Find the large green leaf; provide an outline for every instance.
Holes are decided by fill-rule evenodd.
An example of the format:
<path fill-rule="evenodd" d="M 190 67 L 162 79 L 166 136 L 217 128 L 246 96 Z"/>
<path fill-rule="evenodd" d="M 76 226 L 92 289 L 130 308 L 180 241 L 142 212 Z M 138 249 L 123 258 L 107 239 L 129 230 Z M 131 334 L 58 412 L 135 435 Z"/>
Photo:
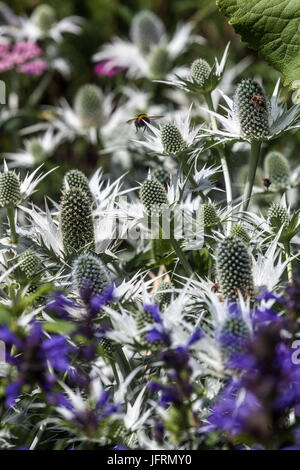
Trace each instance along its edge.
<path fill-rule="evenodd" d="M 247 42 L 250 48 L 258 50 L 266 60 L 282 73 L 285 85 L 293 89 L 300 88 L 300 0 L 217 0 L 217 4 L 226 17 L 230 17 L 230 23 L 234 28 L 237 33 L 241 35 L 243 41 Z"/>

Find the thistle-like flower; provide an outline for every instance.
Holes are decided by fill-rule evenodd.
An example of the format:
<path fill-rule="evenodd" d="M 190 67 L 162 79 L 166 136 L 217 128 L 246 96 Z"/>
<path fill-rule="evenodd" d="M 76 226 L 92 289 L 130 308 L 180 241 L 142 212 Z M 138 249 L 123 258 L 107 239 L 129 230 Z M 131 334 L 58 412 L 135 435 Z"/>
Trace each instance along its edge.
<path fill-rule="evenodd" d="M 248 297 L 253 298 L 254 291 L 250 258 L 245 245 L 240 239 L 234 236 L 226 236 L 219 244 L 217 249 L 216 258 L 217 279 L 220 285 L 221 291 L 224 297 L 233 300 L 237 299 L 240 291 L 244 298 Z"/>
<path fill-rule="evenodd" d="M 163 23 L 158 16 L 156 16 L 152 11 L 142 10 L 134 16 L 130 28 L 130 36 L 134 44 L 140 49 L 143 54 L 148 53 L 151 49 L 152 46 L 158 44 L 162 38 L 165 34 L 165 27 Z"/>
<path fill-rule="evenodd" d="M 25 275 L 28 280 L 29 280 L 37 275 L 36 274 L 40 271 L 41 267 L 41 259 L 39 255 L 32 249 L 27 249 L 20 255 L 19 259 L 20 263 L 19 268 Z"/>
<path fill-rule="evenodd" d="M 107 62 L 110 68 L 114 67 L 118 67 L 126 71 L 131 78 L 137 78 L 146 77 L 152 79 L 157 77 L 157 73 L 161 77 L 168 76 L 173 65 L 178 56 L 185 51 L 188 45 L 194 43 L 204 43 L 203 38 L 192 33 L 193 27 L 194 26 L 191 22 L 177 27 L 173 38 L 169 38 L 165 32 L 165 28 L 160 19 L 153 13 L 149 11 L 141 11 L 132 20 L 130 31 L 130 41 L 116 37 L 111 43 L 104 45 L 100 51 L 93 56 L 93 60 L 97 62 Z M 161 59 L 163 55 L 168 58 L 166 62 Z M 158 65 L 162 67 L 159 71 Z"/>
<path fill-rule="evenodd" d="M 228 360 L 237 355 L 244 353 L 246 349 L 247 344 L 251 337 L 251 330 L 248 324 L 241 314 L 239 308 L 233 304 L 232 306 L 229 306 L 229 310 L 228 314 L 226 318 L 220 326 L 219 331 L 217 331 L 217 338 L 221 352 L 222 356 L 223 363 L 226 364 Z"/>
<path fill-rule="evenodd" d="M 212 69 L 206 60 L 199 58 L 201 59 L 197 59 L 192 63 L 191 68 L 191 78 L 200 86 L 198 87 L 203 87 L 203 86 L 205 82 L 208 78 Z"/>
<path fill-rule="evenodd" d="M 93 202 L 93 196 L 89 185 L 89 181 L 85 174 L 81 171 L 77 169 L 70 169 L 64 176 L 63 185 L 63 189 L 62 187 L 63 192 L 67 191 L 71 188 L 77 188 L 81 190 L 88 198 L 91 205 Z"/>
<path fill-rule="evenodd" d="M 264 165 L 266 177 L 270 179 L 271 183 L 270 190 L 274 189 L 275 191 L 279 189 L 286 189 L 290 184 L 290 171 L 288 162 L 284 155 L 279 152 L 272 151 L 267 154 L 265 160 Z"/>
<path fill-rule="evenodd" d="M 185 143 L 180 132 L 180 131 L 176 125 L 171 123 L 167 123 L 161 127 L 161 138 L 164 151 L 167 154 L 175 155 L 185 148 Z"/>
<path fill-rule="evenodd" d="M 199 224 L 203 227 L 211 227 L 219 224 L 220 222 L 220 218 L 217 213 L 216 208 L 214 204 L 210 202 L 209 202 L 202 204 L 199 209 L 198 218 Z"/>
<path fill-rule="evenodd" d="M 163 168 L 156 168 L 152 173 L 153 178 L 157 179 L 159 182 L 165 186 L 169 181 L 170 179 L 170 173 L 166 170 Z"/>
<path fill-rule="evenodd" d="M 249 233 L 243 225 L 236 223 L 238 224 L 234 224 L 231 229 L 231 235 L 236 237 L 240 239 L 246 244 L 248 244 L 251 238 L 249 235 Z"/>
<path fill-rule="evenodd" d="M 160 283 L 157 291 L 154 298 L 155 302 L 159 305 L 160 309 L 162 310 L 170 304 L 172 300 L 172 294 L 174 289 L 173 285 L 170 282 L 164 281 Z"/>
<path fill-rule="evenodd" d="M 47 4 L 41 4 L 36 6 L 36 7 L 33 11 L 31 17 L 33 24 L 37 26 L 42 32 L 47 33 L 47 32 L 53 25 L 56 21 L 56 13 L 53 7 Z"/>
<path fill-rule="evenodd" d="M 98 86 L 90 84 L 86 84 L 79 89 L 75 97 L 74 105 L 74 109 L 81 122 L 84 127 L 96 127 L 100 125 L 103 119 L 102 107 L 103 97 L 101 89 Z"/>
<path fill-rule="evenodd" d="M 12 206 L 16 206 L 21 200 L 21 188 L 20 179 L 14 171 L 7 171 L 0 174 L 0 206 L 3 207 Z"/>
<path fill-rule="evenodd" d="M 73 281 L 76 289 L 84 301 L 85 300 L 89 300 L 92 295 L 101 294 L 108 286 L 111 282 L 109 274 L 104 264 L 100 258 L 95 255 L 89 254 L 81 254 L 74 262 L 72 272 Z"/>
<path fill-rule="evenodd" d="M 271 227 L 274 231 L 278 231 L 281 227 L 285 228 L 288 226 L 290 218 L 289 215 L 288 210 L 284 206 L 279 203 L 273 203 L 270 207 L 268 211 L 268 222 Z"/>
<path fill-rule="evenodd" d="M 60 212 L 60 224 L 64 247 L 68 250 L 78 250 L 85 247 L 92 250 L 94 249 L 94 228 L 90 201 L 87 195 L 79 188 L 73 187 L 63 193 L 61 201 Z"/>
<path fill-rule="evenodd" d="M 148 215 L 152 215 L 161 213 L 165 208 L 169 206 L 168 201 L 167 194 L 165 189 L 161 183 L 157 179 L 151 178 L 153 179 L 148 179 L 141 185 L 139 195 L 141 203 L 143 204 Z"/>
<path fill-rule="evenodd" d="M 214 116 L 220 123 L 223 128 L 217 129 L 203 129 L 202 138 L 205 134 L 213 136 L 216 140 L 221 142 L 234 141 L 243 141 L 250 142 L 254 140 L 263 141 L 269 141 L 278 137 L 284 133 L 300 127 L 299 121 L 300 111 L 300 105 L 296 104 L 287 109 L 287 105 L 281 103 L 279 95 L 279 89 L 280 81 L 278 81 L 275 87 L 270 101 L 268 101 L 262 88 L 259 84 L 252 80 L 244 80 L 237 88 L 233 101 L 219 90 L 228 107 L 223 107 L 227 115 L 217 113 L 206 109 L 206 112 Z"/>

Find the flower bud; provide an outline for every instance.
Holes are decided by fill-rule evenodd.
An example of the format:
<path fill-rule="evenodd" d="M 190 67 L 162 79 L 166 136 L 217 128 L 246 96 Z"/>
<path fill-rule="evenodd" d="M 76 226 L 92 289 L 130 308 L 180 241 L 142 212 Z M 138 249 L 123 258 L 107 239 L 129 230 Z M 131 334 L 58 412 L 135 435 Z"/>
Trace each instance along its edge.
<path fill-rule="evenodd" d="M 262 87 L 255 81 L 249 79 L 247 80 L 243 80 L 237 87 L 234 97 L 234 108 L 237 120 L 239 121 L 241 132 L 245 138 L 252 140 L 264 140 L 269 134 L 269 104 Z"/>
<path fill-rule="evenodd" d="M 61 200 L 60 215 L 60 222 L 61 230 L 64 246 L 67 250 L 78 250 L 88 245 L 88 249 L 94 250 L 94 232 L 93 221 L 90 202 L 88 197 L 80 188 L 70 188 L 68 191 L 64 192 Z"/>
<path fill-rule="evenodd" d="M 0 206 L 5 207 L 10 205 L 15 206 L 20 202 L 21 198 L 20 181 L 18 177 L 14 171 L 8 171 L 0 174 Z"/>
<path fill-rule="evenodd" d="M 157 179 L 162 185 L 166 186 L 170 179 L 170 173 L 166 170 L 163 168 L 158 168 L 160 169 L 155 169 L 152 174 L 153 178 Z"/>
<path fill-rule="evenodd" d="M 250 240 L 250 236 L 249 236 L 248 232 L 243 225 L 239 224 L 234 224 L 231 229 L 231 235 L 234 236 L 235 236 L 240 239 L 246 244 L 248 244 Z"/>
<path fill-rule="evenodd" d="M 266 177 L 270 178 L 271 184 L 271 188 L 278 189 L 282 189 L 286 188 L 289 184 L 290 180 L 290 171 L 287 159 L 280 152 L 272 151 L 267 154 L 265 161 L 265 169 Z"/>
<path fill-rule="evenodd" d="M 27 279 L 29 280 L 34 277 L 41 268 L 41 259 L 36 253 L 36 252 L 31 249 L 28 249 L 22 253 L 19 258 L 19 260 L 21 263 L 19 266 L 20 270 L 24 273 Z"/>
<path fill-rule="evenodd" d="M 172 299 L 172 295 L 173 285 L 169 282 L 161 282 L 159 286 L 154 299 L 155 301 L 159 306 L 161 310 L 162 310 L 170 304 Z M 167 291 L 169 292 L 164 292 Z"/>
<path fill-rule="evenodd" d="M 244 298 L 251 297 L 252 299 L 254 291 L 250 258 L 245 245 L 241 240 L 234 236 L 227 236 L 218 244 L 216 255 L 216 259 L 217 279 L 222 293 L 224 297 L 233 300 L 237 299 L 240 291 Z"/>
<path fill-rule="evenodd" d="M 287 209 L 279 204 L 280 203 L 273 203 L 270 207 L 268 211 L 268 215 L 267 216 L 269 225 L 271 226 L 274 231 L 275 231 L 279 230 L 282 226 L 287 227 L 289 223 L 289 215 Z"/>
<path fill-rule="evenodd" d="M 230 315 L 223 323 L 218 334 L 218 341 L 220 345 L 223 361 L 225 363 L 233 357 L 234 355 L 243 353 L 246 348 L 251 335 L 250 328 L 242 317 L 241 315 L 234 314 L 236 315 Z"/>
<path fill-rule="evenodd" d="M 148 215 L 158 214 L 164 210 L 168 206 L 168 202 L 166 190 L 158 180 L 153 178 L 145 180 L 140 189 L 139 196 L 142 203 L 143 204 Z"/>
<path fill-rule="evenodd" d="M 177 126 L 171 123 L 169 123 L 162 126 L 161 131 L 161 137 L 163 148 L 165 153 L 170 154 L 176 154 L 185 148 L 186 145 L 182 136 Z"/>
<path fill-rule="evenodd" d="M 62 191 L 66 191 L 71 188 L 77 188 L 81 190 L 88 198 L 91 205 L 93 202 L 93 197 L 89 186 L 89 182 L 88 179 L 83 172 L 77 169 L 71 169 L 64 175 L 63 186 Z"/>
<path fill-rule="evenodd" d="M 149 58 L 150 64 L 150 72 L 153 79 L 160 79 L 164 78 L 170 67 L 170 60 L 169 55 L 167 49 L 163 46 L 158 45 L 152 50 Z"/>
<path fill-rule="evenodd" d="M 200 86 L 198 87 L 202 87 L 209 76 L 211 71 L 211 67 L 210 66 L 206 60 L 199 58 L 201 59 L 197 59 L 192 63 L 191 68 L 191 76 L 194 81 Z"/>
<path fill-rule="evenodd" d="M 80 295 L 83 299 L 88 298 L 92 295 L 101 294 L 111 282 L 107 269 L 101 259 L 94 255 L 90 254 L 82 254 L 74 262 L 72 271 L 72 275 L 75 287 Z"/>
<path fill-rule="evenodd" d="M 102 121 L 102 107 L 103 97 L 101 89 L 98 86 L 90 84 L 86 84 L 79 89 L 75 97 L 74 106 L 75 112 L 79 118 L 81 122 L 83 127 L 95 127 L 100 125 Z"/>
<path fill-rule="evenodd" d="M 27 150 L 33 157 L 36 164 L 39 164 L 43 162 L 48 158 L 49 154 L 43 147 L 41 144 L 39 139 L 35 137 L 33 137 L 28 141 L 27 146 Z"/>
<path fill-rule="evenodd" d="M 42 32 L 47 33 L 50 28 L 52 27 L 56 20 L 56 15 L 55 11 L 53 7 L 47 4 L 41 4 L 37 6 L 36 7 L 31 16 L 32 21 Z"/>
<path fill-rule="evenodd" d="M 152 11 L 143 10 L 135 15 L 131 23 L 130 32 L 130 36 L 132 40 L 141 51 L 142 53 L 147 54 L 150 50 L 152 46 L 158 44 L 163 36 L 165 32 L 165 27 L 160 18 L 156 16 Z"/>
<path fill-rule="evenodd" d="M 209 202 L 201 205 L 199 211 L 198 218 L 199 222 L 202 227 L 209 227 L 217 225 L 221 222 L 217 214 L 216 208 L 214 204 Z"/>

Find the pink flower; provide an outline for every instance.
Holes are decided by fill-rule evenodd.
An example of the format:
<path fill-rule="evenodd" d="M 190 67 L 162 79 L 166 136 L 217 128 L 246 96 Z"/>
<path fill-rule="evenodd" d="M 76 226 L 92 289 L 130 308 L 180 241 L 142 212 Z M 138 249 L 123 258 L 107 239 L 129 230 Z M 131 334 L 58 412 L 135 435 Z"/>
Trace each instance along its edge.
<path fill-rule="evenodd" d="M 46 62 L 42 59 L 39 59 L 19 65 L 17 71 L 24 74 L 29 75 L 33 75 L 37 76 L 42 74 L 47 68 L 47 66 Z"/>
<path fill-rule="evenodd" d="M 118 66 L 114 66 L 110 65 L 110 61 L 109 60 L 105 60 L 95 65 L 94 70 L 94 72 L 98 75 L 109 77 L 111 77 L 125 70 L 124 68 Z"/>

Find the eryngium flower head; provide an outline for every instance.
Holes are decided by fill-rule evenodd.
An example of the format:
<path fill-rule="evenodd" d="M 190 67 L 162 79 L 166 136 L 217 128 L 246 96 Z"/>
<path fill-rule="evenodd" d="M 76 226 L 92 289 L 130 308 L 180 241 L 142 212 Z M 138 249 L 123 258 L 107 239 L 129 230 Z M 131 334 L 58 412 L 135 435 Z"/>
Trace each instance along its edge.
<path fill-rule="evenodd" d="M 90 201 L 86 194 L 79 188 L 70 188 L 69 190 L 63 193 L 61 201 L 60 212 L 60 222 L 61 230 L 64 246 L 67 250 L 78 250 L 88 245 L 88 249 L 94 249 L 94 229 Z"/>
<path fill-rule="evenodd" d="M 162 22 L 152 11 L 143 10 L 135 15 L 131 23 L 130 30 L 130 36 L 132 40 L 141 51 L 142 53 L 147 54 L 150 50 L 152 46 L 159 43 L 165 32 L 165 28 Z"/>
<path fill-rule="evenodd" d="M 164 77 L 168 71 L 170 67 L 170 60 L 168 50 L 163 45 L 159 45 L 152 49 L 149 59 L 150 63 L 149 68 L 150 66 L 150 72 L 153 79 L 159 79 Z"/>
<path fill-rule="evenodd" d="M 284 207 L 279 203 L 273 203 L 270 207 L 267 214 L 268 220 L 269 225 L 275 230 L 279 230 L 282 226 L 287 227 L 290 219 L 289 214 L 286 208 Z"/>
<path fill-rule="evenodd" d="M 216 208 L 214 204 L 209 202 L 205 203 L 200 206 L 198 218 L 199 222 L 202 227 L 209 227 L 220 224 L 220 220 L 217 214 Z"/>
<path fill-rule="evenodd" d="M 254 294 L 251 264 L 247 249 L 244 243 L 238 238 L 234 236 L 226 236 L 219 244 L 217 248 L 216 259 L 217 278 L 222 293 L 224 297 L 233 300 L 237 299 L 240 291 L 244 298 L 248 297 L 252 298 Z"/>
<path fill-rule="evenodd" d="M 231 235 L 234 236 L 235 236 L 242 240 L 245 244 L 249 243 L 250 239 L 248 232 L 243 225 L 239 224 L 234 224 L 231 229 Z"/>
<path fill-rule="evenodd" d="M 170 173 L 166 170 L 163 168 L 157 168 L 159 169 L 155 169 L 152 174 L 153 178 L 157 179 L 159 182 L 165 186 L 169 182 L 170 178 Z"/>
<path fill-rule="evenodd" d="M 81 254 L 74 262 L 72 271 L 72 275 L 75 287 L 83 299 L 90 299 L 92 295 L 101 294 L 108 286 L 111 282 L 108 272 L 104 264 L 97 256 L 90 254 Z"/>
<path fill-rule="evenodd" d="M 265 169 L 266 177 L 270 179 L 271 183 L 271 188 L 278 189 L 282 189 L 286 188 L 289 184 L 290 180 L 290 171 L 287 159 L 280 152 L 272 151 L 267 154 L 265 161 Z"/>
<path fill-rule="evenodd" d="M 155 178 L 145 180 L 140 189 L 139 196 L 142 204 L 143 204 L 148 215 L 157 214 L 163 211 L 168 206 L 168 202 L 167 195 L 166 191 L 162 184 Z"/>
<path fill-rule="evenodd" d="M 30 279 L 34 277 L 41 268 L 41 260 L 39 256 L 36 252 L 29 248 L 20 255 L 19 260 L 22 263 L 18 266 L 25 275 L 27 279 Z"/>
<path fill-rule="evenodd" d="M 237 88 L 234 97 L 234 108 L 236 117 L 239 122 L 242 134 L 248 139 L 253 140 L 264 140 L 269 134 L 269 104 L 263 89 L 257 82 L 249 79 L 241 81 Z"/>
<path fill-rule="evenodd" d="M 218 339 L 220 346 L 224 363 L 237 354 L 241 354 L 245 351 L 249 338 L 250 340 L 251 333 L 249 327 L 241 315 L 230 315 L 224 322 L 221 326 L 218 336 Z"/>
<path fill-rule="evenodd" d="M 41 144 L 39 139 L 35 137 L 32 137 L 28 142 L 28 151 L 34 158 L 35 163 L 38 164 L 45 161 L 48 158 L 49 154 L 45 150 Z"/>
<path fill-rule="evenodd" d="M 175 124 L 169 123 L 162 126 L 161 131 L 161 138 L 164 151 L 169 154 L 176 154 L 185 148 L 186 144 L 178 128 Z"/>
<path fill-rule="evenodd" d="M 101 89 L 98 86 L 90 84 L 86 84 L 79 89 L 75 97 L 74 106 L 75 112 L 79 118 L 81 122 L 84 127 L 95 127 L 100 125 L 102 121 L 103 114 L 102 113 L 102 107 L 103 97 Z"/>
<path fill-rule="evenodd" d="M 149 325 L 154 325 L 154 321 L 153 317 L 149 311 L 145 310 L 139 310 L 135 317 L 136 325 L 138 332 L 140 332 L 139 338 L 139 342 L 148 349 L 154 351 L 156 351 L 163 343 L 159 340 L 150 343 L 144 338 L 147 334 L 147 330 L 145 328 Z M 145 331 L 140 331 L 143 330 Z"/>
<path fill-rule="evenodd" d="M 211 71 L 211 67 L 210 66 L 206 60 L 199 58 L 201 59 L 197 59 L 192 63 L 191 68 L 191 76 L 194 81 L 201 87 L 203 86 L 205 81 L 209 76 Z"/>
<path fill-rule="evenodd" d="M 52 27 L 56 20 L 56 15 L 55 11 L 53 7 L 47 4 L 41 4 L 36 7 L 33 12 L 31 16 L 31 19 L 33 22 L 42 32 L 47 33 L 50 28 Z"/>
<path fill-rule="evenodd" d="M 165 282 L 161 282 L 159 286 L 154 299 L 157 304 L 159 304 L 161 310 L 165 307 L 169 305 L 172 299 L 172 295 L 173 285 L 169 282 L 163 281 Z M 164 291 L 169 291 L 167 292 Z"/>
<path fill-rule="evenodd" d="M 89 186 L 89 182 L 88 179 L 83 172 L 77 169 L 71 169 L 64 175 L 63 186 L 63 191 L 66 191 L 71 188 L 77 188 L 81 190 L 88 198 L 91 205 L 93 202 L 93 197 Z"/>
<path fill-rule="evenodd" d="M 0 174 L 0 206 L 6 207 L 10 205 L 15 206 L 21 201 L 20 181 L 18 177 L 14 171 L 8 171 Z"/>

